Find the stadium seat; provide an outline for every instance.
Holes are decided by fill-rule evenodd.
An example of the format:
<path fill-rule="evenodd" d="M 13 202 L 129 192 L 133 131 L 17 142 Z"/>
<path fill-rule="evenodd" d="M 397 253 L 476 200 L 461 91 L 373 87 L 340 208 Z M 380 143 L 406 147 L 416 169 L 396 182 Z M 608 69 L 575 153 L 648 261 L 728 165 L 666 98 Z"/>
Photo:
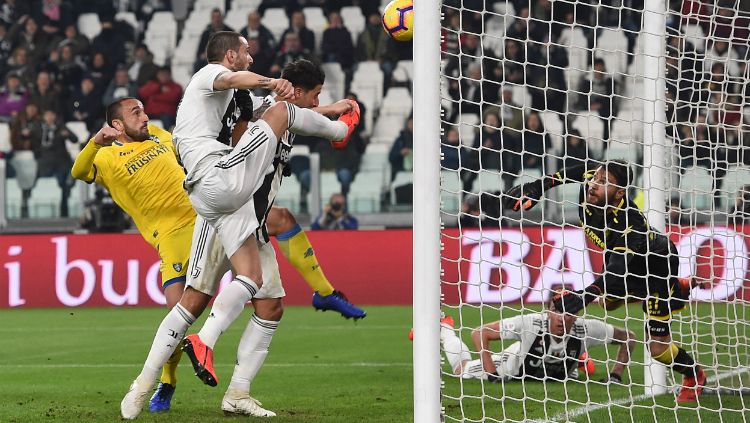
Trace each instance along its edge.
<path fill-rule="evenodd" d="M 727 170 L 722 188 L 723 209 L 729 211 L 734 207 L 737 193 L 741 187 L 747 184 L 750 184 L 750 168 L 743 166 L 738 167 L 734 167 Z"/>
<path fill-rule="evenodd" d="M 472 192 L 476 193 L 483 192 L 501 191 L 505 189 L 505 185 L 500 172 L 496 171 L 483 170 L 479 172 L 478 177 L 473 181 Z"/>
<path fill-rule="evenodd" d="M 479 125 L 481 124 L 479 116 L 475 114 L 461 114 L 459 120 L 460 124 L 459 129 L 459 134 L 460 144 L 464 146 L 472 146 L 476 137 L 476 134 L 479 130 Z"/>
<path fill-rule="evenodd" d="M 48 218 L 59 217 L 59 208 L 62 192 L 58 185 L 57 180 L 52 177 L 37 178 L 36 184 L 32 191 L 29 201 L 29 207 L 30 217 L 37 218 Z"/>
<path fill-rule="evenodd" d="M 336 98 L 341 99 L 341 97 L 335 97 L 329 89 L 324 84 L 324 86 L 319 96 L 319 104 L 322 105 L 328 105 L 333 104 L 336 100 L 337 102 Z"/>
<path fill-rule="evenodd" d="M 350 187 L 350 190 L 347 201 L 349 210 L 354 213 L 376 213 L 381 211 L 380 203 L 380 199 L 384 189 L 383 175 L 384 177 L 383 168 L 375 170 L 367 170 L 361 167 Z"/>
<path fill-rule="evenodd" d="M 571 125 L 575 129 L 579 131 L 581 135 L 586 141 L 591 152 L 596 157 L 602 157 L 604 146 L 603 142 L 604 124 L 599 115 L 595 113 L 582 112 L 576 116 Z"/>
<path fill-rule="evenodd" d="M 367 147 L 360 163 L 360 171 L 366 171 L 376 180 L 381 192 L 389 184 L 391 173 L 390 164 L 388 157 L 391 145 L 387 144 L 382 144 L 370 143 Z M 358 181 L 355 178 L 355 183 Z"/>
<path fill-rule="evenodd" d="M 279 206 L 288 208 L 293 213 L 298 213 L 299 211 L 301 188 L 300 184 L 296 177 L 285 177 L 281 184 L 274 203 Z"/>
<path fill-rule="evenodd" d="M 413 172 L 409 171 L 399 171 L 396 175 L 390 186 L 390 200 L 392 205 L 396 205 L 396 194 L 395 189 L 401 186 L 413 183 Z"/>
<path fill-rule="evenodd" d="M 249 13 L 250 11 L 255 10 L 259 7 L 263 0 L 232 0 L 231 9 L 236 9 L 245 10 Z"/>
<path fill-rule="evenodd" d="M 268 28 L 280 45 L 284 42 L 280 38 L 284 32 L 289 26 L 289 20 L 284 9 L 282 8 L 270 8 L 265 10 L 262 20 L 262 24 Z"/>
<path fill-rule="evenodd" d="M 252 9 L 237 8 L 233 6 L 233 8 L 226 13 L 224 23 L 237 31 L 241 31 L 247 24 L 247 15 Z"/>
<path fill-rule="evenodd" d="M 351 33 L 353 42 L 356 44 L 359 35 L 364 29 L 366 25 L 365 17 L 362 14 L 361 8 L 357 6 L 346 6 L 341 9 L 341 15 L 345 26 Z"/>
<path fill-rule="evenodd" d="M 401 87 L 391 87 L 384 98 L 380 111 L 380 116 L 387 115 L 395 115 L 405 119 L 412 113 L 412 97 L 407 88 Z"/>
<path fill-rule="evenodd" d="M 101 31 L 101 24 L 97 13 L 83 13 L 78 18 L 78 29 L 81 34 L 86 36 L 89 40 L 93 40 Z"/>
<path fill-rule="evenodd" d="M 209 12 L 215 8 L 221 9 L 222 13 L 225 11 L 225 1 L 205 0 L 195 0 L 193 7 L 194 10 Z"/>
<path fill-rule="evenodd" d="M 393 82 L 403 83 L 407 83 L 413 80 L 413 72 L 414 67 L 413 65 L 413 61 L 409 60 L 403 60 L 398 62 L 396 67 L 393 72 L 392 76 Z"/>
<path fill-rule="evenodd" d="M 459 174 L 457 171 L 441 170 L 441 194 L 442 210 L 447 213 L 452 214 L 457 214 L 460 209 L 461 201 L 461 197 L 463 189 Z"/>
<path fill-rule="evenodd" d="M 687 208 L 693 210 L 707 210 L 711 207 L 713 195 L 712 192 L 712 183 L 713 179 L 707 170 L 701 167 L 691 167 L 681 176 L 679 186 L 681 199 L 683 208 Z"/>
<path fill-rule="evenodd" d="M 0 125 L 0 153 L 7 153 L 11 151 L 12 147 L 10 133 L 10 127 L 8 123 L 1 122 Z"/>
<path fill-rule="evenodd" d="M 85 122 L 73 121 L 65 122 L 65 126 L 75 135 L 77 139 L 77 143 L 66 142 L 66 148 L 72 159 L 75 160 L 83 145 L 88 142 L 91 134 L 86 126 Z"/>
<path fill-rule="evenodd" d="M 322 42 L 322 37 L 323 31 L 327 28 L 328 24 L 327 19 L 323 13 L 322 8 L 318 7 L 305 7 L 303 10 L 306 20 L 306 26 L 315 34 L 315 47 L 316 51 L 320 51 L 320 47 Z"/>
<path fill-rule="evenodd" d="M 210 21 L 210 11 L 193 9 L 190 13 L 184 25 L 182 36 L 190 35 L 199 39 L 202 33 Z M 193 57 L 195 57 L 196 52 L 192 51 Z"/>
<path fill-rule="evenodd" d="M 492 6 L 493 11 L 499 16 L 503 19 L 505 30 L 506 30 L 512 25 L 514 21 L 516 16 L 514 4 L 511 2 L 495 2 Z"/>
<path fill-rule="evenodd" d="M 596 46 L 594 50 L 594 57 L 603 59 L 608 73 L 619 80 L 626 71 L 628 63 L 628 41 L 626 36 L 622 30 L 618 28 L 608 28 L 600 28 L 601 32 L 597 40 Z"/>
<path fill-rule="evenodd" d="M 707 39 L 703 30 L 702 26 L 697 24 L 685 24 L 683 28 L 685 36 L 685 40 L 691 43 L 695 48 L 698 52 L 704 52 L 706 48 Z"/>
<path fill-rule="evenodd" d="M 578 209 L 581 184 L 575 183 L 570 184 L 565 184 L 557 188 L 553 191 L 553 195 L 547 194 L 548 198 L 554 199 L 559 204 L 561 203 L 564 211 L 574 211 Z"/>
<path fill-rule="evenodd" d="M 550 136 L 555 154 L 561 155 L 564 151 L 565 139 L 566 135 L 563 123 L 559 114 L 552 111 L 540 111 L 540 117 L 546 131 Z"/>
<path fill-rule="evenodd" d="M 321 65 L 326 77 L 325 84 L 324 86 L 330 91 L 333 98 L 339 100 L 344 98 L 345 80 L 345 75 L 340 64 L 336 62 L 326 63 Z"/>
<path fill-rule="evenodd" d="M 396 115 L 381 114 L 378 118 L 371 136 L 371 143 L 382 143 L 390 146 L 395 140 L 404 127 L 406 119 L 402 116 Z"/>

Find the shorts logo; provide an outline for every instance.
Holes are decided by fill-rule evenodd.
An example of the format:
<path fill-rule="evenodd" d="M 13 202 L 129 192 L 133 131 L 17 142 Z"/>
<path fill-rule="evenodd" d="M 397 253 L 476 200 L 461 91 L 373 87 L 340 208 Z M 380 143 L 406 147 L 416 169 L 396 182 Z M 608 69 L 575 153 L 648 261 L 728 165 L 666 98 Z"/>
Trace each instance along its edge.
<path fill-rule="evenodd" d="M 174 263 L 173 265 L 173 269 L 177 272 L 181 272 L 181 271 L 183 267 L 181 263 Z"/>
<path fill-rule="evenodd" d="M 197 278 L 200 274 L 202 269 L 196 266 L 193 271 L 192 273 L 192 277 L 195 278 Z"/>
<path fill-rule="evenodd" d="M 314 255 L 314 251 L 312 247 L 309 247 L 304 254 L 304 258 L 307 258 Z"/>

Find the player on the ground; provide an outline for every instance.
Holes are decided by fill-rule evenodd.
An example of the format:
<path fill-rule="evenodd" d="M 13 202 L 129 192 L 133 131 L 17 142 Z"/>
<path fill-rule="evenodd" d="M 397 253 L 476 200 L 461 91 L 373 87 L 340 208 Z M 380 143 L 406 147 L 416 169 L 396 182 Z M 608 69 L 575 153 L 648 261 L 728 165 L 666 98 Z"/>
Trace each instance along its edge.
<path fill-rule="evenodd" d="M 563 380 L 576 374 L 577 367 L 581 365 L 579 357 L 593 347 L 614 343 L 619 345 L 616 361 L 609 376 L 601 382 L 621 382 L 624 369 L 628 365 L 635 342 L 635 334 L 631 331 L 608 324 L 598 320 L 580 318 L 572 314 L 556 312 L 550 302 L 548 310 L 544 312 L 516 316 L 511 318 L 486 324 L 472 331 L 472 341 L 476 351 L 480 351 L 480 358 L 472 360 L 469 348 L 457 335 L 453 327 L 453 319 L 449 315 L 441 320 L 440 335 L 444 353 L 455 374 L 467 378 L 485 379 L 496 382 L 527 378 L 539 380 L 548 379 Z M 490 351 L 490 342 L 499 339 L 517 341 L 498 353 Z"/>
<path fill-rule="evenodd" d="M 320 114 L 300 107 L 315 107 L 324 77 L 317 66 L 297 73 L 302 83 L 292 88 L 286 80 L 270 80 L 245 71 L 251 59 L 247 53 L 247 42 L 237 33 L 221 32 L 213 35 L 207 50 L 211 63 L 194 75 L 187 88 L 178 113 L 175 142 L 188 174 L 186 181 L 193 205 L 209 224 L 196 226 L 192 247 L 202 252 L 213 231 L 217 231 L 237 277 L 217 297 L 207 323 L 186 349 L 191 355 L 198 374 L 206 383 L 216 385 L 212 359 L 212 348 L 218 337 L 241 312 L 247 300 L 253 300 L 255 312 L 240 342 L 237 367 L 221 407 L 227 412 L 260 416 L 274 416 L 249 395 L 249 385 L 265 359 L 270 341 L 282 315 L 281 298 L 284 294 L 272 248 L 268 243 L 265 221 L 289 158 L 293 138 L 287 131 L 320 136 L 334 140 L 334 145 L 344 147 L 358 120 L 357 105 L 346 102 L 319 108 L 322 113 L 344 116 L 334 123 Z M 196 289 L 188 289 L 160 325 L 143 369 L 120 405 L 124 417 L 133 418 L 138 415 L 155 376 L 154 370 L 174 351 L 175 344 L 205 307 L 211 296 Z M 281 100 L 264 112 L 262 118 L 245 132 L 234 151 L 217 141 L 222 125 L 221 118 L 236 88 L 262 87 L 272 89 L 282 98 L 293 98 L 293 103 Z M 200 257 L 191 257 L 192 262 L 199 263 Z"/>
<path fill-rule="evenodd" d="M 677 249 L 667 236 L 650 227 L 645 217 L 627 195 L 627 188 L 632 182 L 632 173 L 628 163 L 618 160 L 611 160 L 599 165 L 593 170 L 588 170 L 586 164 L 573 166 L 531 182 L 511 188 L 502 200 L 505 207 L 513 210 L 530 209 L 538 202 L 545 191 L 565 183 L 581 183 L 579 215 L 586 236 L 605 251 L 605 267 L 602 275 L 582 291 L 567 292 L 555 298 L 555 309 L 575 314 L 599 296 L 604 295 L 609 308 L 630 299 L 640 300 L 647 315 L 646 334 L 650 355 L 656 360 L 672 367 L 675 371 L 684 375 L 682 387 L 677 398 L 677 403 L 694 402 L 702 391 L 706 378 L 704 371 L 685 350 L 673 343 L 670 331 L 670 322 L 673 314 L 685 308 L 693 285 L 691 280 L 677 278 L 679 263 Z"/>
<path fill-rule="evenodd" d="M 71 170 L 73 177 L 89 183 L 98 182 L 110 191 L 116 203 L 132 216 L 144 239 L 158 251 L 161 261 L 162 280 L 167 307 L 171 309 L 177 302 L 184 291 L 195 215 L 183 186 L 184 172 L 176 157 L 170 133 L 154 125 L 150 125 L 141 102 L 134 98 L 121 98 L 107 107 L 107 124 L 89 142 L 78 156 Z M 315 299 L 332 305 L 346 317 L 357 317 L 366 314 L 349 303 L 339 291 L 334 291 L 338 301 L 332 301 L 318 293 L 329 283 L 320 269 L 308 240 L 291 213 L 285 208 L 273 207 L 268 216 L 269 236 L 276 236 L 284 254 L 316 292 Z M 159 385 L 149 404 L 150 412 L 168 411 L 176 386 L 176 368 L 183 350 L 177 349 L 164 365 Z M 217 280 L 222 276 L 223 272 L 210 275 Z"/>

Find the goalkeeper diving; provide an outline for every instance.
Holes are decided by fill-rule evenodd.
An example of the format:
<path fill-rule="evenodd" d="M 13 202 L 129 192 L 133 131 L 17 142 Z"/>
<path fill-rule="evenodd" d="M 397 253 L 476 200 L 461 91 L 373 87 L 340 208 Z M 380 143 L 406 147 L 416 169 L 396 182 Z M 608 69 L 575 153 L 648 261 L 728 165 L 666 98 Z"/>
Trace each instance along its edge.
<path fill-rule="evenodd" d="M 449 315 L 441 320 L 440 337 L 445 355 L 455 374 L 465 378 L 485 379 L 494 382 L 525 379 L 530 380 L 556 380 L 577 379 L 578 369 L 586 364 L 582 360 L 592 347 L 610 344 L 619 344 L 616 360 L 611 372 L 601 383 L 622 383 L 623 372 L 630 360 L 630 355 L 635 345 L 635 333 L 598 320 L 581 318 L 573 314 L 555 311 L 551 302 L 544 312 L 521 315 L 487 324 L 473 330 L 472 339 L 475 349 L 480 355 L 479 359 L 472 359 L 468 348 L 453 329 L 453 320 Z M 517 341 L 498 353 L 493 353 L 489 346 L 490 342 L 499 339 Z"/>
<path fill-rule="evenodd" d="M 651 227 L 646 218 L 627 194 L 627 187 L 631 185 L 633 177 L 629 164 L 620 160 L 611 160 L 604 163 L 596 163 L 594 169 L 586 168 L 592 164 L 582 164 L 566 168 L 554 174 L 511 188 L 500 199 L 506 209 L 527 210 L 535 206 L 546 190 L 567 183 L 582 183 L 579 198 L 579 217 L 586 236 L 605 251 L 605 265 L 602 274 L 583 290 L 558 293 L 553 299 L 554 308 L 561 312 L 577 314 L 588 304 L 604 295 L 606 309 L 618 308 L 627 301 L 640 301 L 646 316 L 646 340 L 651 357 L 683 375 L 682 389 L 676 399 L 678 403 L 694 402 L 701 393 L 706 380 L 704 371 L 687 351 L 673 342 L 670 330 L 672 315 L 686 308 L 694 280 L 677 278 L 679 263 L 678 250 L 667 236 Z"/>

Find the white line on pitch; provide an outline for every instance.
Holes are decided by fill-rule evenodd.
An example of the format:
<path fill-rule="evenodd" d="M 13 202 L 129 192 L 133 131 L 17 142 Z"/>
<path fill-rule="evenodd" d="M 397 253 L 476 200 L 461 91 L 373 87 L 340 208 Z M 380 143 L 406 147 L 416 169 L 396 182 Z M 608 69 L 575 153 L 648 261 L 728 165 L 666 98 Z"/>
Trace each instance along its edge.
<path fill-rule="evenodd" d="M 585 406 L 581 407 L 565 412 L 561 412 L 554 416 L 549 420 L 554 422 L 559 421 L 564 421 L 585 415 L 597 410 L 610 407 L 629 404 L 641 401 L 653 397 L 652 395 L 642 394 L 634 397 L 623 398 L 605 403 Z M 719 374 L 707 378 L 707 382 L 713 382 L 744 373 L 750 370 L 750 367 L 744 366 L 728 372 Z M 668 391 L 670 394 L 672 391 Z"/>
<path fill-rule="evenodd" d="M 65 326 L 67 327 L 19 328 L 0 328 L 0 333 L 7 332 L 36 332 L 83 331 L 87 332 L 94 331 L 111 331 L 113 327 L 85 327 Z M 346 330 L 353 329 L 349 326 L 327 325 L 290 325 L 286 328 L 285 326 L 285 331 L 298 331 L 302 330 L 306 331 L 315 330 Z M 396 329 L 398 330 L 411 328 L 409 325 L 365 325 L 363 322 L 362 330 L 385 330 Z M 145 331 L 143 330 L 153 331 L 153 326 L 120 326 L 114 327 L 118 331 Z M 241 330 L 237 329 L 238 333 Z M 358 327 L 353 328 L 358 329 Z"/>
<path fill-rule="evenodd" d="M 353 362 L 351 363 L 265 363 L 263 367 L 358 367 L 408 367 L 413 364 L 409 362 Z M 48 368 L 52 369 L 59 368 L 124 368 L 139 367 L 144 365 L 135 363 L 130 364 L 122 363 L 117 363 L 107 364 L 103 363 L 81 364 L 76 363 L 64 364 L 53 364 L 0 364 L 0 368 L 12 369 L 15 368 L 21 369 L 28 368 Z M 214 367 L 234 367 L 234 364 L 215 364 Z"/>

